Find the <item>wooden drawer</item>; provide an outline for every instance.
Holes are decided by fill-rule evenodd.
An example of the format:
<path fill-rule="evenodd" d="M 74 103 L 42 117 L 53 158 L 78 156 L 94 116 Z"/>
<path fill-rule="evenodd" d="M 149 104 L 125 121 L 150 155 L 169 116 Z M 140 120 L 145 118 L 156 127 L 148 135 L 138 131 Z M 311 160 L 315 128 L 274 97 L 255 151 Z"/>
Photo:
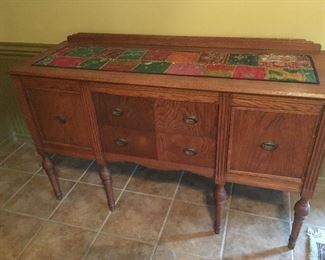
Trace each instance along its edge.
<path fill-rule="evenodd" d="M 267 174 L 299 178 L 303 177 L 311 150 L 312 146 L 318 119 L 317 115 L 297 113 L 275 112 L 270 112 L 262 110 L 250 110 L 243 108 L 233 108 L 230 139 L 228 167 L 230 171 Z"/>
<path fill-rule="evenodd" d="M 203 137 L 198 137 L 182 135 L 173 135 L 158 133 L 157 136 L 158 156 L 159 160 L 181 163 L 200 166 L 204 167 L 215 168 L 215 143 L 214 139 L 207 138 Z"/>
<path fill-rule="evenodd" d="M 194 102 L 173 101 L 165 100 L 157 100 L 155 108 L 156 124 L 156 128 L 158 132 L 181 134 L 210 137 L 213 138 L 216 134 L 217 110 L 216 105 L 212 103 Z"/>
<path fill-rule="evenodd" d="M 44 143 L 51 143 L 80 146 L 81 147 L 90 147 L 89 121 L 86 115 L 80 93 L 76 91 L 66 91 L 62 90 L 58 91 L 54 89 L 46 88 L 42 89 L 42 82 L 46 86 L 54 83 L 51 81 L 38 81 L 36 80 L 30 83 L 32 86 L 36 85 L 41 88 L 27 88 L 26 89 L 30 106 Z M 64 82 L 55 81 L 58 85 L 62 85 L 68 88 L 68 84 Z"/>
<path fill-rule="evenodd" d="M 93 100 L 95 107 L 98 121 L 99 125 L 108 125 L 118 127 L 124 127 L 141 130 L 154 130 L 154 100 L 150 98 L 121 96 L 102 93 L 92 93 Z"/>
<path fill-rule="evenodd" d="M 140 157 L 152 158 L 156 158 L 156 149 L 155 136 L 154 132 L 147 131 L 131 130 L 123 128 L 112 127 L 108 126 L 101 126 L 100 129 L 100 133 L 103 146 L 105 152 L 115 153 L 135 156 Z"/>

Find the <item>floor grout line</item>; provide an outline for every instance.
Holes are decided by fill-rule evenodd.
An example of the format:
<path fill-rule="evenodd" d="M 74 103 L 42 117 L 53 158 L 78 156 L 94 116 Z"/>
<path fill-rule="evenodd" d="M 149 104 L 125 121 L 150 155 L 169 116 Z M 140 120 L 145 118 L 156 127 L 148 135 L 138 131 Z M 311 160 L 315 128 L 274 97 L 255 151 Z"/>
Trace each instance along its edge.
<path fill-rule="evenodd" d="M 9 135 L 3 139 L 2 140 L 1 142 L 0 140 L 0 145 L 1 145 L 9 141 L 9 143 L 13 143 L 14 142 L 14 138 L 13 134 L 11 134 Z"/>
<path fill-rule="evenodd" d="M 176 196 L 180 186 L 181 182 L 182 179 L 185 173 L 186 172 L 182 171 L 178 181 L 178 183 L 177 185 L 171 201 L 168 209 L 164 220 L 161 227 L 160 231 L 158 235 L 157 241 L 154 246 L 153 251 L 151 255 L 150 260 L 152 260 L 155 254 L 158 247 L 159 242 L 161 238 L 163 231 L 164 230 L 168 219 L 173 205 L 175 201 Z"/>
<path fill-rule="evenodd" d="M 91 248 L 95 242 L 102 231 L 109 218 L 112 213 L 110 210 L 97 232 L 93 239 L 89 245 L 83 257 L 82 256 L 82 260 L 86 259 L 86 258 L 89 253 Z M 136 165 L 132 172 L 127 181 L 123 187 L 123 188 L 121 192 L 118 196 L 115 202 L 116 205 L 124 193 L 126 189 L 126 188 L 137 170 L 139 166 L 140 165 Z"/>
<path fill-rule="evenodd" d="M 289 223 L 290 223 L 290 220 L 280 219 L 282 218 L 271 217 L 263 215 L 253 213 L 239 210 L 237 209 L 232 209 L 230 208 L 229 210 L 234 212 L 238 212 L 244 214 L 250 215 L 252 216 L 259 217 L 271 220 L 284 222 Z"/>
<path fill-rule="evenodd" d="M 49 219 L 53 216 L 58 209 L 63 203 L 65 200 L 69 195 L 75 188 L 79 183 L 79 182 L 84 175 L 86 174 L 89 169 L 94 163 L 95 161 L 93 160 L 84 171 L 80 176 L 75 182 L 69 191 L 67 192 L 59 203 L 52 212 L 48 218 Z"/>
<path fill-rule="evenodd" d="M 228 227 L 229 218 L 231 205 L 233 193 L 233 188 L 234 184 L 232 184 L 230 191 L 229 201 L 228 203 L 228 207 L 224 224 L 223 236 L 222 239 L 220 251 L 220 259 L 223 259 L 225 246 L 226 240 L 226 238 Z"/>
<path fill-rule="evenodd" d="M 14 151 L 8 154 L 4 159 L 0 161 L 0 166 L 2 165 L 11 157 L 22 148 L 25 144 L 26 143 L 22 143 L 21 145 L 17 147 Z"/>

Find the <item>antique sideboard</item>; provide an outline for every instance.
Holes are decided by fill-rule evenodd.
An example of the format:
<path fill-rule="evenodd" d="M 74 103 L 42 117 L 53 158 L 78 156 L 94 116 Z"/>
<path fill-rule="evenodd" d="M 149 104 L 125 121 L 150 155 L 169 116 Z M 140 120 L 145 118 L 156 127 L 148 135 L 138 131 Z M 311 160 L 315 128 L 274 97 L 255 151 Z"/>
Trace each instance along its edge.
<path fill-rule="evenodd" d="M 288 247 L 293 249 L 302 224 L 309 211 L 309 203 L 314 191 L 325 150 L 325 53 L 320 50 L 320 45 L 306 40 L 157 36 L 78 33 L 70 36 L 67 40 L 36 57 L 12 68 L 11 73 L 14 86 L 34 142 L 43 160 L 42 164 L 49 178 L 57 198 L 61 199 L 62 195 L 53 165 L 48 156 L 53 153 L 96 160 L 105 189 L 109 207 L 112 211 L 115 206 L 112 188 L 112 180 L 107 165 L 107 161 L 128 161 L 159 169 L 185 170 L 210 178 L 215 182 L 215 232 L 220 233 L 222 210 L 226 198 L 225 183 L 229 182 L 300 193 L 302 198 L 295 205 L 295 215 Z"/>

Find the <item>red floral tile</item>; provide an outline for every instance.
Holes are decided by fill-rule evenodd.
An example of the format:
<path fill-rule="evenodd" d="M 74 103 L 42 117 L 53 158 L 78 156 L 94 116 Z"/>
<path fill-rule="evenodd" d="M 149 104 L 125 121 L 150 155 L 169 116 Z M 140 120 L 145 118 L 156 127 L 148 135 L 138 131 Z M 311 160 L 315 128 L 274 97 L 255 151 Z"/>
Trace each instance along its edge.
<path fill-rule="evenodd" d="M 203 73 L 204 67 L 194 64 L 172 64 L 165 72 L 166 74 L 170 74 L 187 75 L 202 75 Z"/>
<path fill-rule="evenodd" d="M 197 63 L 200 57 L 200 52 L 173 52 L 168 56 L 167 60 L 173 63 L 190 64 Z"/>
<path fill-rule="evenodd" d="M 219 77 L 232 77 L 235 69 L 235 66 L 226 65 L 214 64 L 208 64 L 205 73 L 205 75 Z"/>
<path fill-rule="evenodd" d="M 113 48 L 115 49 L 105 49 L 100 55 L 101 57 L 110 58 L 108 59 L 113 59 L 117 58 L 120 54 L 124 52 L 124 49 L 119 49 Z"/>
<path fill-rule="evenodd" d="M 200 63 L 207 64 L 225 64 L 226 60 L 228 55 L 225 53 L 214 52 L 210 51 L 212 52 L 203 52 L 200 57 L 198 62 Z"/>
<path fill-rule="evenodd" d="M 142 59 L 148 61 L 165 61 L 172 52 L 167 50 L 148 50 L 148 51 Z"/>
<path fill-rule="evenodd" d="M 55 57 L 51 63 L 49 63 L 50 66 L 63 67 L 69 67 L 71 68 L 76 67 L 85 60 L 85 58 L 79 57 L 75 57 L 61 56 L 57 56 L 59 57 Z"/>
<path fill-rule="evenodd" d="M 233 77 L 236 78 L 255 79 L 264 79 L 266 75 L 266 71 L 265 68 L 261 67 L 245 66 L 236 66 Z"/>

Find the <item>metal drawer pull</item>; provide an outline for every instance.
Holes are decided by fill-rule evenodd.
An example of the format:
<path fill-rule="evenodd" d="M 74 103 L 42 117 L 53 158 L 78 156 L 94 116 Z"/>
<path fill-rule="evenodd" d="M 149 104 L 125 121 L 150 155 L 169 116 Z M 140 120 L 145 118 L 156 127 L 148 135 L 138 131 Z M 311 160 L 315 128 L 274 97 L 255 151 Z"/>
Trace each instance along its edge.
<path fill-rule="evenodd" d="M 276 150 L 278 148 L 278 144 L 275 143 L 271 141 L 266 141 L 268 142 L 263 142 L 261 145 L 261 147 L 263 150 L 270 151 Z"/>
<path fill-rule="evenodd" d="M 184 148 L 183 151 L 184 154 L 188 156 L 196 156 L 197 154 L 197 152 L 195 148 Z"/>
<path fill-rule="evenodd" d="M 183 121 L 185 124 L 193 125 L 197 123 L 198 123 L 198 118 L 195 116 L 184 116 Z"/>
<path fill-rule="evenodd" d="M 57 123 L 61 124 L 65 124 L 66 122 L 66 118 L 63 116 L 55 116 L 54 120 L 55 119 L 56 122 L 57 120 Z"/>
<path fill-rule="evenodd" d="M 112 109 L 112 115 L 116 116 L 117 117 L 121 117 L 123 114 L 123 110 L 121 108 L 115 107 Z"/>
<path fill-rule="evenodd" d="M 126 139 L 122 138 L 117 138 L 119 139 L 114 140 L 114 143 L 117 145 L 123 147 L 121 146 L 125 146 L 128 145 L 128 141 Z"/>

